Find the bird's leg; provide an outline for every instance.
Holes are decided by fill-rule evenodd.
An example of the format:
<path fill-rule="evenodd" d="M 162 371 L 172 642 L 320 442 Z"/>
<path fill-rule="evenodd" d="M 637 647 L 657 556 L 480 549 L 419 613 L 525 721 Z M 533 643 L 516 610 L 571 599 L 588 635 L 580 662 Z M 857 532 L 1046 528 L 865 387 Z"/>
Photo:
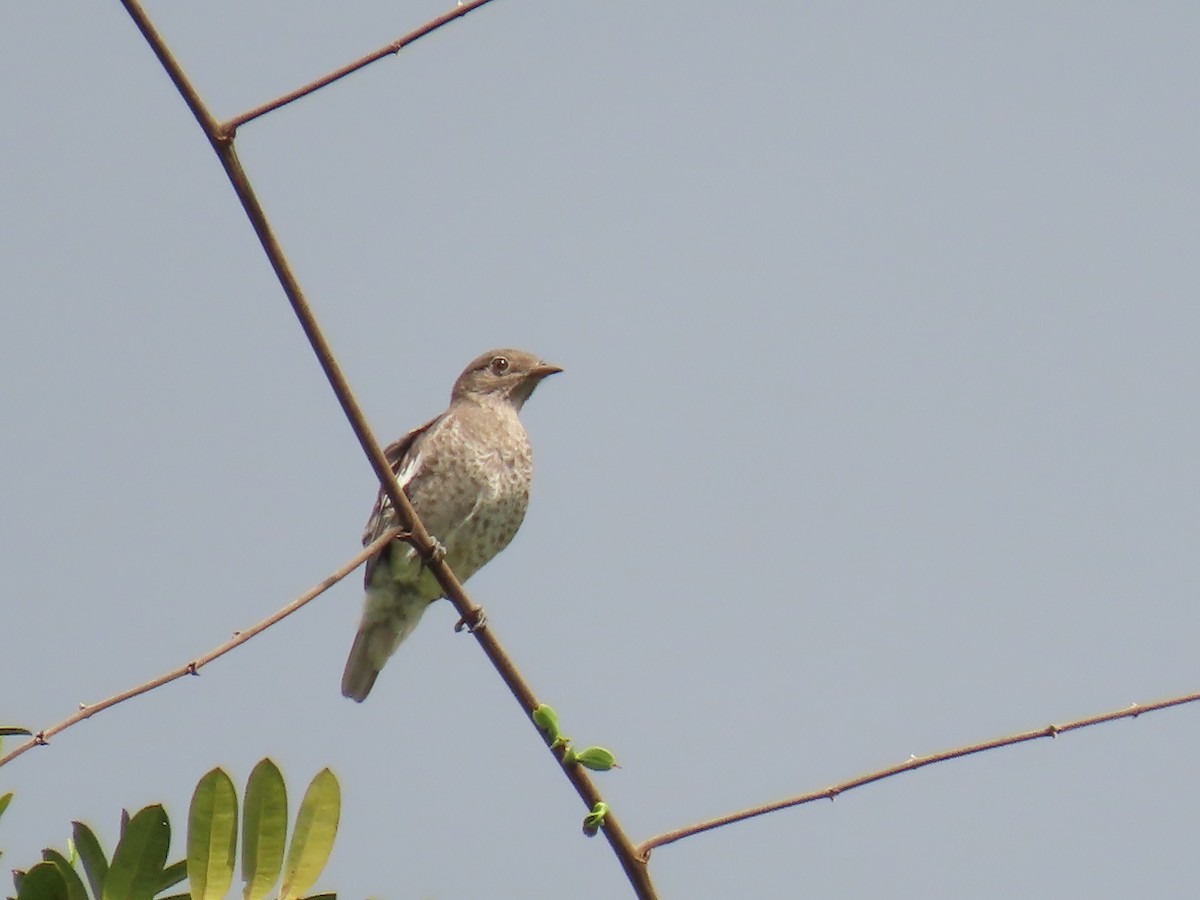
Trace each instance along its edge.
<path fill-rule="evenodd" d="M 470 633 L 474 633 L 487 627 L 487 617 L 485 612 L 482 607 L 476 607 L 474 617 L 474 621 L 468 621 L 466 617 L 460 618 L 454 627 L 454 630 L 457 634 L 465 629 Z"/>

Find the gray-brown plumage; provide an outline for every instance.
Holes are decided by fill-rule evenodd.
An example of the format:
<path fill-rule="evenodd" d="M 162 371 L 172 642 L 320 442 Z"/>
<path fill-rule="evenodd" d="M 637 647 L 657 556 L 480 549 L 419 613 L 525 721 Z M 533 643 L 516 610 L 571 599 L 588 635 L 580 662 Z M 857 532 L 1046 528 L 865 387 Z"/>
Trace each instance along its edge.
<path fill-rule="evenodd" d="M 384 453 L 426 529 L 446 549 L 445 561 L 463 583 L 512 541 L 525 515 L 531 483 L 533 451 L 517 413 L 542 379 L 562 370 L 518 349 L 491 350 L 474 360 L 455 381 L 448 410 L 388 447 Z M 442 589 L 411 546 L 397 540 L 367 561 L 365 579 L 366 596 L 361 621 L 343 673 L 342 694 L 359 702 L 365 699 L 388 658 L 414 629 L 428 604 L 443 596 Z M 381 489 L 363 535 L 364 546 L 399 522 L 389 499 Z"/>

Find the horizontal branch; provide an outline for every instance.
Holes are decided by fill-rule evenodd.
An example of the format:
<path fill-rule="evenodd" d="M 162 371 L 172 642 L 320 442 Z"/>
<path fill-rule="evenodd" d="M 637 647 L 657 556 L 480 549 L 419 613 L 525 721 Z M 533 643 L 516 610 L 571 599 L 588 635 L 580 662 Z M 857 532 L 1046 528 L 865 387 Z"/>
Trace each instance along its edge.
<path fill-rule="evenodd" d="M 235 649 L 309 603 L 355 570 L 368 558 L 404 532 L 399 528 L 391 528 L 323 580 L 276 612 L 244 631 L 236 632 L 234 637 L 188 663 L 141 684 L 94 704 L 81 704 L 79 711 L 54 726 L 44 729 L 0 759 L 0 767 L 34 747 L 48 744 L 51 738 L 74 725 L 120 703 L 160 687 L 188 675 L 197 675 L 200 669 Z"/>
<path fill-rule="evenodd" d="M 700 833 L 769 813 L 823 799 L 832 800 L 844 792 L 934 764 L 1012 745 L 1044 738 L 1053 738 L 1063 733 L 1125 718 L 1135 718 L 1141 714 L 1200 701 L 1200 692 L 1171 698 L 1145 705 L 1133 704 L 1126 708 L 1039 729 L 1023 732 L 922 757 L 912 757 L 907 761 L 841 783 L 825 789 L 762 805 L 708 820 L 658 835 L 637 846 L 638 857 L 646 861 L 653 849 Z"/>
<path fill-rule="evenodd" d="M 454 9 L 434 19 L 405 36 L 338 69 L 282 96 L 253 108 L 226 121 L 219 126 L 221 131 L 231 139 L 238 127 L 321 89 L 352 73 L 389 55 L 394 55 L 407 46 L 486 4 L 492 0 L 473 0 L 460 4 Z"/>

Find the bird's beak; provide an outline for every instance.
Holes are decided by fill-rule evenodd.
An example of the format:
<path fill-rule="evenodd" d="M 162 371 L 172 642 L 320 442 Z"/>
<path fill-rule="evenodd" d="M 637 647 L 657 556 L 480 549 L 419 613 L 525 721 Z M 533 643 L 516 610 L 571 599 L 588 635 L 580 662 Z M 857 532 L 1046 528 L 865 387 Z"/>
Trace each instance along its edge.
<path fill-rule="evenodd" d="M 532 380 L 539 381 L 551 375 L 559 373 L 563 371 L 562 367 L 542 362 L 530 370 L 528 376 Z"/>

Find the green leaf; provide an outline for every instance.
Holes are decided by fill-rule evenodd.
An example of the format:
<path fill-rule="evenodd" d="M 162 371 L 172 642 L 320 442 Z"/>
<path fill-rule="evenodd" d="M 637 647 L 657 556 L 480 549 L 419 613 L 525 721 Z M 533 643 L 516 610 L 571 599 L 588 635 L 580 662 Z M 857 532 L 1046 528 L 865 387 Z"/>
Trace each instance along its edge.
<path fill-rule="evenodd" d="M 98 840 L 90 828 L 81 822 L 75 821 L 73 825 L 73 843 L 81 861 L 94 898 L 99 898 L 103 896 L 108 873 L 108 865 L 107 858 Z"/>
<path fill-rule="evenodd" d="M 8 726 L 0 726 L 0 737 L 7 736 L 32 736 L 33 732 L 22 727 Z"/>
<path fill-rule="evenodd" d="M 263 759 L 255 766 L 247 782 L 244 804 L 242 858 L 243 900 L 263 900 L 278 880 L 283 866 L 287 828 L 287 795 L 285 782 L 279 768 L 269 759 Z"/>
<path fill-rule="evenodd" d="M 12 792 L 10 792 L 0 796 L 0 818 L 3 814 L 8 807 L 14 795 Z M 0 857 L 1 859 L 4 853 L 0 852 Z"/>
<path fill-rule="evenodd" d="M 592 746 L 573 754 L 574 761 L 589 769 L 597 771 L 608 771 L 617 765 L 614 754 L 605 748 Z"/>
<path fill-rule="evenodd" d="M 236 851 L 238 806 L 236 790 L 230 777 L 221 768 L 215 768 L 203 776 L 195 788 L 189 810 L 187 838 L 187 870 L 190 892 L 195 900 L 222 900 L 232 884 Z"/>
<path fill-rule="evenodd" d="M 157 893 L 172 887 L 187 878 L 187 859 L 182 859 L 164 868 Z M 160 900 L 166 900 L 166 898 L 160 898 Z"/>
<path fill-rule="evenodd" d="M 608 807 L 606 803 L 598 800 L 593 807 L 591 812 L 585 817 L 582 828 L 585 835 L 593 838 L 604 825 Z"/>
<path fill-rule="evenodd" d="M 129 820 L 115 852 L 101 900 L 151 900 L 158 889 L 166 860 L 170 841 L 170 827 L 167 815 L 162 805 L 152 805 L 141 810 Z"/>
<path fill-rule="evenodd" d="M 548 742 L 552 743 L 559 738 L 560 732 L 557 714 L 553 708 L 545 704 L 540 704 L 531 714 L 534 722 L 543 733 Z"/>
<path fill-rule="evenodd" d="M 19 879 L 17 900 L 70 900 L 66 885 L 60 872 L 53 863 L 42 862 L 32 868 Z M 14 882 L 18 880 L 14 874 Z"/>
<path fill-rule="evenodd" d="M 302 900 L 337 900 L 337 894 L 331 892 L 329 893 L 324 893 L 316 895 L 310 895 Z"/>
<path fill-rule="evenodd" d="M 340 814 L 340 788 L 336 778 L 327 767 L 317 774 L 311 782 L 300 807 L 292 840 L 288 853 L 283 885 L 279 900 L 297 900 L 312 887 L 326 864 L 336 835 Z"/>
<path fill-rule="evenodd" d="M 63 879 L 69 900 L 89 900 L 87 892 L 81 879 L 69 859 L 59 852 L 52 849 L 45 849 L 42 859 L 55 865 Z"/>

